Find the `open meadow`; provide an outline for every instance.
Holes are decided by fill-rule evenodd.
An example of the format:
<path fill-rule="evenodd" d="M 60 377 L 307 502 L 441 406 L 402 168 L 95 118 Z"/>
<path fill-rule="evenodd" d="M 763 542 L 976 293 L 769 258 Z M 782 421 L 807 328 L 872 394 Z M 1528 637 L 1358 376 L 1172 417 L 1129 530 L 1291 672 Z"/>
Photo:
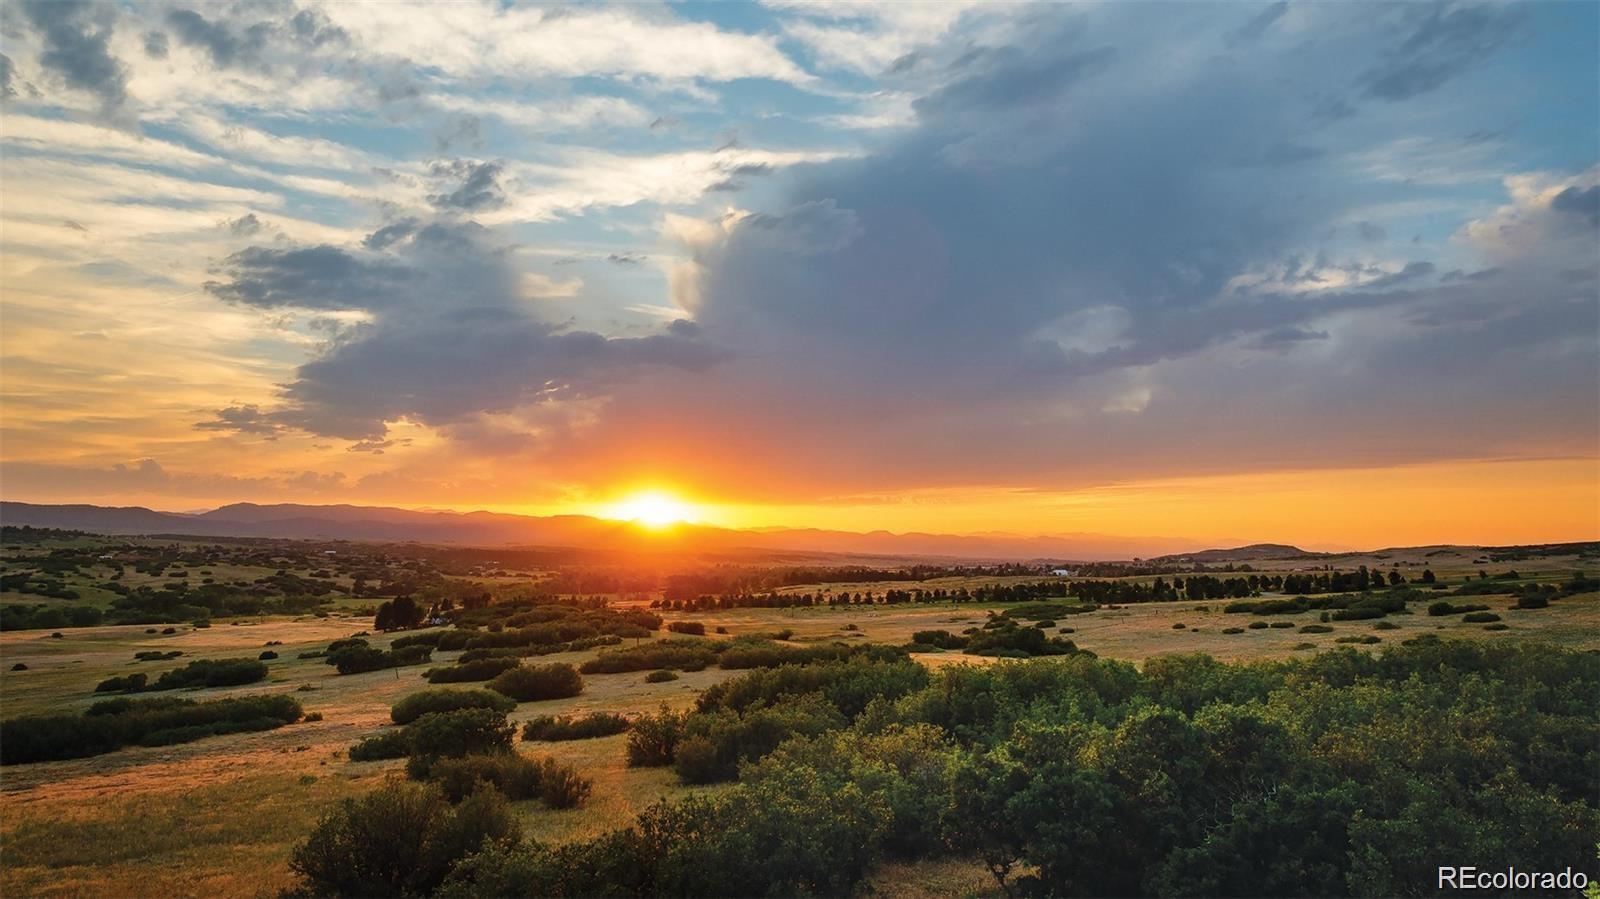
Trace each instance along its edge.
<path fill-rule="evenodd" d="M 307 717 L 284 726 L 163 745 L 133 745 L 86 757 L 8 765 L 0 770 L 0 891 L 8 896 L 199 895 L 269 896 L 297 885 L 289 864 L 292 850 L 339 801 L 368 794 L 389 778 L 405 778 L 406 760 L 351 761 L 350 747 L 372 736 L 396 731 L 390 707 L 429 685 L 425 672 L 462 667 L 463 647 L 447 648 L 449 627 L 375 631 L 369 601 L 336 592 L 311 613 L 217 616 L 200 621 L 10 630 L 0 634 L 0 701 L 5 717 L 81 714 L 117 691 L 95 692 L 108 679 L 157 674 L 200 659 L 260 659 L 264 676 L 245 684 L 184 688 L 171 695 L 202 702 L 233 697 L 292 696 Z M 1516 582 L 1498 593 L 1478 568 L 1511 569 L 1474 553 L 1453 551 L 1440 586 L 1379 617 L 1337 621 L 1315 607 L 1266 615 L 1229 609 L 1229 598 L 1080 605 L 1059 599 L 1030 614 L 1016 602 L 977 600 L 886 603 L 881 598 L 909 587 L 981 596 L 990 589 L 1028 589 L 1042 578 L 977 574 L 787 585 L 771 595 L 880 598 L 783 608 L 738 606 L 686 612 L 652 594 L 610 595 L 584 600 L 619 615 L 657 617 L 659 630 L 626 630 L 596 646 L 551 645 L 526 664 L 569 665 L 585 672 L 577 695 L 518 702 L 505 718 L 517 728 L 540 716 L 648 715 L 691 712 L 708 689 L 748 673 L 718 664 L 677 664 L 670 680 L 654 665 L 609 673 L 584 669 L 597 659 L 656 645 L 664 636 L 680 647 L 764 646 L 780 653 L 848 653 L 875 646 L 902 653 L 929 672 L 964 665 L 1062 664 L 1083 652 L 1142 665 L 1152 658 L 1197 653 L 1234 664 L 1308 657 L 1345 645 L 1371 652 L 1423 637 L 1509 645 L 1547 644 L 1591 653 L 1600 651 L 1600 595 L 1589 587 L 1538 607 L 1519 608 L 1518 584 L 1558 584 L 1579 560 L 1571 554 L 1520 560 Z M 551 846 L 595 839 L 629 823 L 656 801 L 720 794 L 733 786 L 717 778 L 690 786 L 669 767 L 629 766 L 627 733 L 558 742 L 515 741 L 512 751 L 565 764 L 592 785 L 578 808 L 556 808 L 528 799 L 510 805 L 524 835 Z M 888 895 L 991 893 L 996 883 L 976 856 L 890 860 L 867 880 Z M 930 632 L 945 632 L 954 644 L 997 627 L 1000 634 L 1042 630 L 1046 647 L 1072 646 L 1034 662 L 927 645 Z M 420 640 L 434 644 L 428 661 L 342 674 L 331 663 L 329 644 L 354 636 L 381 653 Z M 491 614 L 504 603 L 527 603 L 528 577 L 497 579 L 443 574 L 429 589 L 440 595 L 492 595 L 479 612 L 440 612 L 443 616 Z M 217 563 L 194 572 L 240 584 L 283 574 L 312 578 L 314 571 Z M 1429 602 L 1475 583 L 1474 607 L 1492 623 L 1469 623 L 1465 614 L 1428 614 Z M 66 574 L 67 587 L 101 584 L 112 569 L 89 565 Z M 43 598 L 50 603 L 93 603 L 116 615 L 115 600 L 84 591 L 80 600 Z M 28 570 L 29 559 L 48 558 L 36 549 L 8 559 L 8 571 Z M 126 582 L 152 588 L 131 594 L 135 602 L 165 582 L 147 575 Z M 1419 570 L 1441 557 L 1415 550 L 1404 563 Z M 1256 562 L 1254 571 L 1298 570 L 1289 563 Z M 1150 576 L 1127 576 L 1111 580 L 1144 588 Z M 356 583 L 348 573 L 333 581 L 346 592 Z M 512 634 L 492 622 L 485 635 Z"/>

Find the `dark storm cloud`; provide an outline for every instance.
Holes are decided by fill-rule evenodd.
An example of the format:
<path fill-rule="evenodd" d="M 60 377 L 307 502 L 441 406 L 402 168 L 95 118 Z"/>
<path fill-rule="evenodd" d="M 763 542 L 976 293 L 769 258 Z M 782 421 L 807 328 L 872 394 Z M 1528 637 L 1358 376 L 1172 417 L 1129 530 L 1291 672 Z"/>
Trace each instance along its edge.
<path fill-rule="evenodd" d="M 327 245 L 293 249 L 250 247 L 227 258 L 220 268 L 229 280 L 205 282 L 206 291 L 226 301 L 262 308 L 294 307 L 328 310 L 362 309 L 385 305 L 410 274 L 405 267 L 384 259 L 359 256 L 339 248 Z"/>
<path fill-rule="evenodd" d="M 70 87 L 84 91 L 98 97 L 105 112 L 115 112 L 126 102 L 126 71 L 109 50 L 113 14 L 98 9 L 85 0 L 25 0 L 21 5 L 24 15 L 41 36 L 44 47 L 38 61 L 47 70 L 57 75 Z"/>
<path fill-rule="evenodd" d="M 1405 265 L 1401 271 L 1381 276 L 1363 285 L 1369 289 L 1386 289 L 1407 283 L 1434 273 L 1436 267 L 1432 263 L 1425 261 L 1415 261 Z"/>
<path fill-rule="evenodd" d="M 1557 211 L 1578 216 L 1587 222 L 1591 227 L 1600 226 L 1600 184 L 1583 189 L 1573 186 L 1567 187 L 1554 197 L 1551 203 L 1551 208 Z"/>
<path fill-rule="evenodd" d="M 1176 7 L 1158 29 L 1133 6 L 1110 6 L 1086 15 L 1066 6 L 1045 11 L 1012 47 L 929 49 L 927 70 L 950 73 L 913 105 L 917 121 L 871 155 L 813 167 L 789 181 L 785 208 L 723 221 L 684 242 L 691 260 L 678 297 L 713 343 L 741 349 L 712 379 L 670 374 L 622 389 L 593 433 L 567 449 L 599 471 L 628 462 L 628 442 L 657 437 L 716 467 L 766 466 L 737 486 L 760 492 L 791 466 L 839 490 L 1029 479 L 1057 483 L 1089 477 L 1336 462 L 1352 457 L 1421 460 L 1503 450 L 1517 439 L 1441 415 L 1429 391 L 1464 408 L 1496 407 L 1530 387 L 1562 399 L 1517 411 L 1520 425 L 1568 444 L 1595 424 L 1584 376 L 1595 367 L 1595 347 L 1569 338 L 1587 333 L 1594 303 L 1557 275 L 1594 252 L 1506 234 L 1496 247 L 1460 244 L 1484 257 L 1447 284 L 1370 210 L 1407 192 L 1350 177 L 1351 150 L 1410 135 L 1407 124 L 1350 115 L 1332 121 L 1316 112 L 1385 41 L 1387 23 L 1323 4 L 1308 10 L 1321 41 L 1274 42 L 1280 17 L 1260 40 L 1233 42 L 1209 12 Z M 1407 12 L 1410 28 L 1397 40 L 1419 54 L 1415 72 L 1378 57 L 1388 95 L 1444 85 L 1473 65 L 1464 48 L 1497 42 L 1485 19 L 1434 9 Z M 1489 340 L 1506 321 L 1496 352 L 1478 355 L 1469 392 L 1435 373 L 1460 367 L 1435 358 Z M 1258 433 L 1261 422 L 1291 420 L 1312 410 L 1343 433 L 1311 443 L 1290 428 Z M 1376 403 L 1398 420 L 1428 421 L 1437 433 L 1368 427 Z M 1587 222 L 1589 181 L 1580 183 L 1553 215 Z M 1408 385 L 1387 393 L 1367 364 Z M 724 424 L 684 434 L 683 421 Z M 1559 405 L 1585 412 L 1541 420 Z M 1250 448 L 1225 435 L 1254 432 Z M 1518 360 L 1550 358 L 1548 370 Z M 758 435 L 783 432 L 781 447 Z"/>
<path fill-rule="evenodd" d="M 1409 27 L 1406 39 L 1391 49 L 1382 61 L 1365 72 L 1359 80 L 1368 96 L 1390 101 L 1405 100 L 1434 90 L 1466 71 L 1509 41 L 1517 34 L 1524 19 L 1524 11 L 1514 6 L 1431 4 L 1410 10 L 1417 19 Z"/>
<path fill-rule="evenodd" d="M 377 229 L 364 239 L 363 246 L 370 250 L 382 250 L 399 241 L 407 238 L 414 234 L 419 226 L 418 220 L 414 218 L 407 218 Z"/>
<path fill-rule="evenodd" d="M 217 410 L 214 419 L 195 423 L 195 430 L 226 432 L 266 436 L 270 439 L 275 439 L 284 429 L 282 425 L 273 420 L 271 416 L 254 405 L 236 405 Z"/>
<path fill-rule="evenodd" d="M 230 233 L 235 236 L 252 236 L 258 234 L 265 227 L 259 218 L 253 213 L 249 213 L 226 223 Z"/>
<path fill-rule="evenodd" d="M 506 198 L 498 180 L 504 168 L 499 162 L 474 162 L 466 160 L 455 160 L 448 163 L 437 163 L 431 168 L 434 176 L 459 180 L 459 186 L 449 192 L 431 195 L 428 200 L 437 208 L 471 212 L 495 209 L 505 204 Z"/>
<path fill-rule="evenodd" d="M 1005 48 L 987 53 L 987 65 L 982 72 L 954 82 L 915 101 L 913 106 L 923 118 L 973 111 L 989 112 L 1049 101 L 1071 86 L 1106 69 L 1115 57 L 1117 51 L 1111 47 L 1098 47 L 1090 49 L 1053 55 L 1030 53 L 1013 48 Z"/>
<path fill-rule="evenodd" d="M 271 31 L 268 25 L 260 23 L 247 27 L 241 34 L 236 34 L 228 24 L 209 20 L 199 12 L 187 9 L 178 9 L 168 12 L 167 23 L 181 44 L 205 50 L 217 67 L 226 68 L 246 63 L 256 63 Z"/>
<path fill-rule="evenodd" d="M 520 288 L 520 275 L 508 262 L 508 247 L 497 246 L 478 225 L 406 222 L 388 226 L 406 231 L 382 240 L 385 252 L 359 252 L 328 246 L 284 250 L 257 246 L 228 258 L 221 267 L 231 280 L 207 284 L 207 290 L 224 299 L 257 307 L 363 311 L 370 319 L 330 341 L 321 355 L 298 368 L 294 379 L 281 387 L 283 404 L 269 413 L 272 423 L 379 446 L 386 435 L 386 422 L 407 419 L 442 427 L 464 425 L 485 413 L 504 412 L 548 402 L 601 396 L 625 381 L 657 367 L 702 370 L 726 355 L 706 342 L 692 325 L 677 325 L 646 337 L 618 338 L 564 329 L 535 317 Z"/>
<path fill-rule="evenodd" d="M 1311 330 L 1294 327 L 1281 327 L 1262 333 L 1258 339 L 1258 345 L 1267 348 L 1276 347 L 1309 341 L 1324 341 L 1329 339 L 1330 335 L 1326 330 Z"/>
<path fill-rule="evenodd" d="M 167 24 L 181 44 L 205 51 L 218 68 L 266 68 L 277 50 L 289 47 L 313 51 L 331 44 L 343 44 L 349 39 L 344 31 L 331 23 L 319 10 L 300 10 L 286 20 L 263 19 L 247 22 L 220 18 L 212 19 L 194 9 L 173 9 L 166 16 Z"/>

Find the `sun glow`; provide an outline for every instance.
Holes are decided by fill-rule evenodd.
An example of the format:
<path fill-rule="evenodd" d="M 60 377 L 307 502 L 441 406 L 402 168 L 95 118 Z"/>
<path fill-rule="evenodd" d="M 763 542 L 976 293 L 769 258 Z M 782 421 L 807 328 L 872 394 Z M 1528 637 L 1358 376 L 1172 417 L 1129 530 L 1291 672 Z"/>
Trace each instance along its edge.
<path fill-rule="evenodd" d="M 629 495 L 608 507 L 606 517 L 631 521 L 643 526 L 658 529 L 681 523 L 693 522 L 697 519 L 693 508 L 681 499 L 661 491 L 651 491 Z"/>

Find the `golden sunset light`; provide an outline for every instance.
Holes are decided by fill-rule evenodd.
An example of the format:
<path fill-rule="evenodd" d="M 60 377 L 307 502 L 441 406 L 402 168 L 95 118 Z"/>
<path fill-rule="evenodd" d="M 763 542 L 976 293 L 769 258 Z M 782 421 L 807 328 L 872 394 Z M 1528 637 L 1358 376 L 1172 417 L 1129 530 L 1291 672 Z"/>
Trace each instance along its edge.
<path fill-rule="evenodd" d="M 680 523 L 694 523 L 698 518 L 694 507 L 667 492 L 653 490 L 631 494 L 605 508 L 604 517 L 635 522 L 650 528 L 661 529 Z"/>
<path fill-rule="evenodd" d="M 5 0 L 0 18 L 0 897 L 591 899 L 595 897 L 1153 897 L 1600 896 L 1600 107 L 1600 0 L 718 0 Z"/>

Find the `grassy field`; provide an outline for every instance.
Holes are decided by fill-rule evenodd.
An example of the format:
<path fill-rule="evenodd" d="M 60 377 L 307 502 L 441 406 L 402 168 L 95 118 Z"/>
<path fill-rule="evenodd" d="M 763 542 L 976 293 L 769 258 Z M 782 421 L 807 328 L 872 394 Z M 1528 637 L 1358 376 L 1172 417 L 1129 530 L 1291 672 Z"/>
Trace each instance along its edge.
<path fill-rule="evenodd" d="M 370 620 L 335 611 L 328 617 L 276 617 L 216 621 L 210 628 L 119 626 L 0 634 L 0 702 L 5 716 L 82 710 L 95 700 L 94 685 L 108 677 L 142 671 L 153 676 L 195 658 L 255 657 L 272 643 L 268 679 L 250 686 L 184 692 L 194 698 L 265 693 L 289 693 L 323 720 L 166 747 L 135 747 L 88 759 L 13 766 L 0 770 L 0 894 L 11 896 L 272 895 L 293 881 L 286 864 L 292 847 L 332 803 L 363 792 L 401 768 L 401 762 L 351 763 L 344 754 L 350 745 L 388 725 L 389 706 L 423 685 L 423 666 L 341 676 L 320 660 L 296 656 L 370 627 Z M 1303 634 L 1299 627 L 1319 621 L 1317 611 L 1281 617 L 1223 613 L 1223 601 L 1137 604 L 1061 618 L 1051 630 L 1102 656 L 1133 661 L 1167 653 L 1204 652 L 1225 660 L 1280 658 L 1333 648 L 1340 637 L 1377 635 L 1385 646 L 1422 633 L 1487 640 L 1544 640 L 1579 649 L 1600 649 L 1600 594 L 1567 597 L 1542 610 L 1516 610 L 1509 596 L 1471 597 L 1499 614 L 1509 629 L 1492 632 L 1454 616 L 1429 617 L 1422 601 L 1408 614 L 1385 618 L 1395 629 L 1377 630 L 1374 621 L 1333 622 L 1329 633 Z M 595 782 L 592 796 L 583 808 L 555 812 L 529 801 L 518 805 L 527 833 L 543 841 L 585 838 L 626 823 L 646 804 L 689 794 L 669 769 L 629 769 L 624 762 L 625 735 L 562 743 L 519 743 L 519 751 L 570 762 Z M 731 610 L 665 617 L 702 622 L 711 638 L 791 631 L 790 641 L 904 644 L 920 629 L 961 630 L 982 624 L 993 609 L 975 604 Z M 517 724 L 540 715 L 688 707 L 701 690 L 738 673 L 711 668 L 662 684 L 646 684 L 643 672 L 587 676 L 585 692 L 575 698 L 521 704 L 510 717 Z M 874 891 L 891 896 L 986 893 L 993 883 L 975 862 L 887 866 L 875 876 Z M 1525 579 L 1571 573 L 1576 560 L 1513 563 Z M 926 665 L 991 664 L 996 660 L 950 652 L 917 654 Z M 135 662 L 140 650 L 183 651 L 171 662 Z M 1222 632 L 1254 621 L 1292 622 L 1294 627 Z M 901 583 L 830 585 L 834 590 L 883 590 Z M 595 655 L 592 650 L 538 659 L 578 663 Z M 992 578 L 930 583 L 919 586 L 975 586 Z M 1468 558 L 1457 561 L 1459 576 L 1476 569 Z M 456 653 L 435 653 L 435 664 L 451 662 Z"/>

